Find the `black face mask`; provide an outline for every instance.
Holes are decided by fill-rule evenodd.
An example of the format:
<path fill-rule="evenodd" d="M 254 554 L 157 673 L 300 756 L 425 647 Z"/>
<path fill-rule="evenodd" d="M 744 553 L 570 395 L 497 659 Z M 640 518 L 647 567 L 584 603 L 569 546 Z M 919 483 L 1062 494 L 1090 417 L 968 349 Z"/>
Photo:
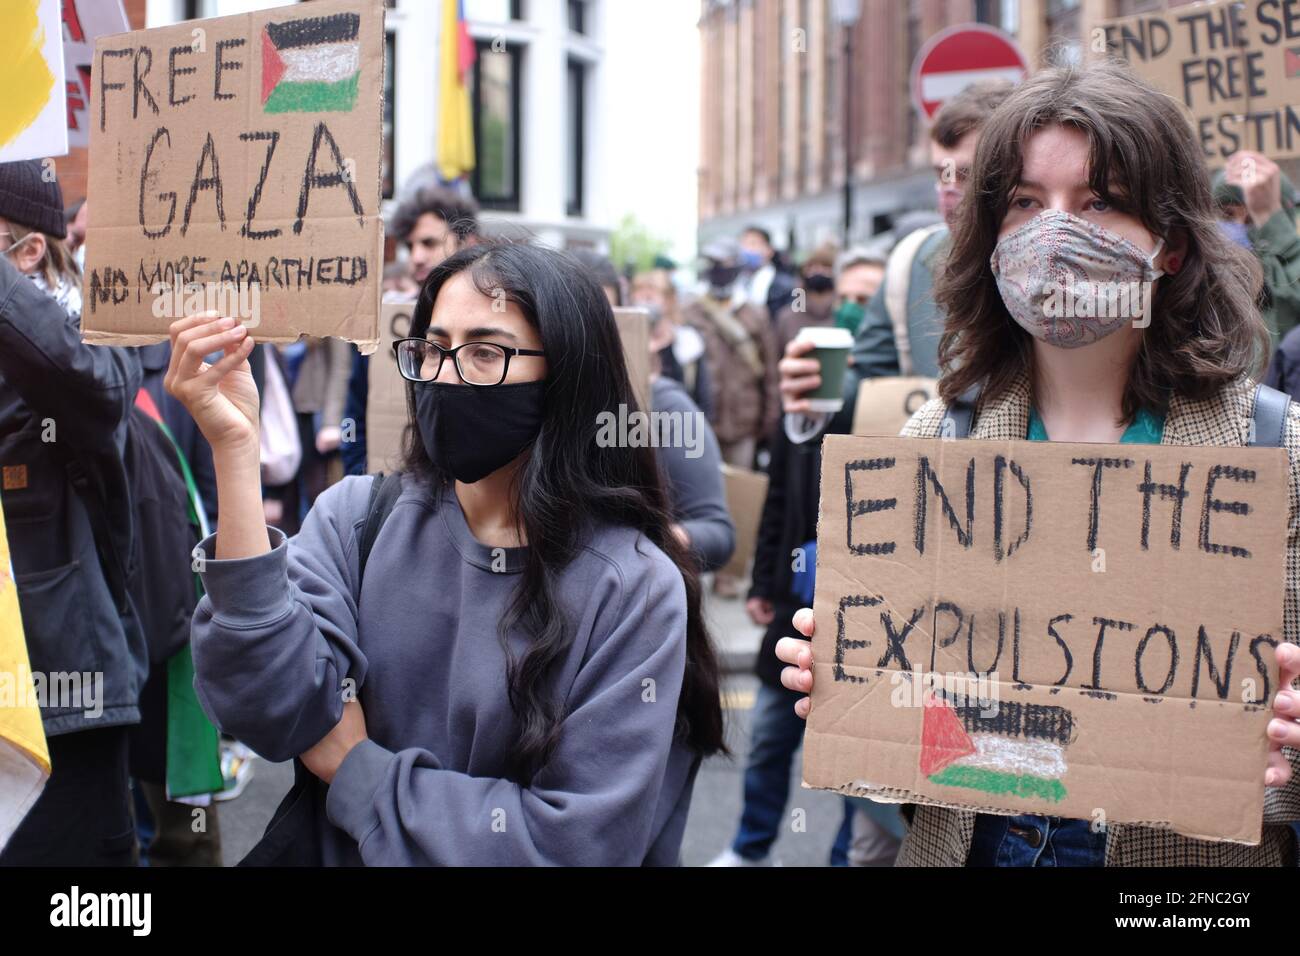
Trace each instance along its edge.
<path fill-rule="evenodd" d="M 434 382 L 416 386 L 416 409 L 417 425 L 426 451 L 433 463 L 463 483 L 474 483 L 508 464 L 535 441 L 542 425 L 545 379 L 486 388 Z"/>
<path fill-rule="evenodd" d="M 715 291 L 729 292 L 741 273 L 739 267 L 735 266 L 715 265 L 708 269 L 706 277 L 711 289 Z"/>
<path fill-rule="evenodd" d="M 807 292 L 815 294 L 823 294 L 834 290 L 834 281 L 832 277 L 819 273 L 815 273 L 806 277 L 804 281 L 804 287 Z"/>

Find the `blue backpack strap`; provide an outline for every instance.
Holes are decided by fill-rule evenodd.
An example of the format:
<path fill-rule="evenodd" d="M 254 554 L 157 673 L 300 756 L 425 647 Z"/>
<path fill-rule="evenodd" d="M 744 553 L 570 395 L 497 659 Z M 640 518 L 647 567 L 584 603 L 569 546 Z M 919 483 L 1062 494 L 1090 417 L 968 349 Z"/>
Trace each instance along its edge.
<path fill-rule="evenodd" d="M 969 437 L 976 407 L 981 391 L 981 386 L 976 384 L 967 389 L 957 400 L 947 406 L 941 428 L 941 436 L 945 438 L 965 439 Z"/>
<path fill-rule="evenodd" d="M 1286 421 L 1290 402 L 1290 395 L 1260 383 L 1256 389 L 1254 406 L 1252 414 L 1252 439 L 1247 443 L 1252 446 L 1265 447 L 1283 447 Z"/>

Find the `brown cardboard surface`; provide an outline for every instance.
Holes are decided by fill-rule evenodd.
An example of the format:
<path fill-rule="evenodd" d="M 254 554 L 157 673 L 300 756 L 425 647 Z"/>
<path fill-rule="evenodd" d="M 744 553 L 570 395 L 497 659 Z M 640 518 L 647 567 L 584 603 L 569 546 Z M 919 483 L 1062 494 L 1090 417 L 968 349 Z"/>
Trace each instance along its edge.
<path fill-rule="evenodd" d="M 649 351 L 650 315 L 647 310 L 640 308 L 615 308 L 613 311 L 623 345 L 629 378 L 640 409 L 647 412 L 652 410 L 650 404 L 650 358 Z"/>
<path fill-rule="evenodd" d="M 1275 158 L 1300 157 L 1300 66 L 1293 51 L 1300 52 L 1300 23 L 1293 3 L 1276 0 L 1249 0 L 1235 4 L 1230 0 L 1217 1 L 1102 21 L 1089 42 L 1094 53 L 1108 52 L 1127 59 L 1135 71 L 1181 102 L 1187 110 L 1211 166 L 1221 166 L 1237 149 L 1253 149 Z"/>
<path fill-rule="evenodd" d="M 897 436 L 912 414 L 938 393 L 936 379 L 917 376 L 867 378 L 860 383 L 854 411 L 852 431 L 853 435 L 893 437 Z"/>
<path fill-rule="evenodd" d="M 406 380 L 399 373 L 392 345 L 396 340 L 407 336 L 415 306 L 413 302 L 381 304 L 380 345 L 369 361 L 366 428 L 367 474 L 399 471 L 402 438 L 408 419 Z"/>
<path fill-rule="evenodd" d="M 815 602 L 814 691 L 805 740 L 804 784 L 890 801 L 1167 826 L 1189 836 L 1254 843 L 1260 839 L 1271 700 L 1279 685 L 1272 644 L 1283 639 L 1282 624 L 1288 470 L 1282 449 L 930 440 L 828 436 L 824 442 Z"/>
<path fill-rule="evenodd" d="M 346 338 L 370 354 L 377 344 L 383 237 L 379 203 L 384 8 L 379 0 L 318 0 L 309 4 L 103 37 L 95 42 L 89 172 L 89 222 L 82 335 L 87 342 L 141 345 L 164 339 L 174 318 L 203 308 L 185 286 L 211 284 L 229 291 L 228 313 L 252 304 L 252 289 L 261 292 L 256 314 L 241 313 L 259 341 L 291 342 L 303 334 Z M 294 84 L 292 79 L 341 71 L 356 81 L 354 97 L 348 87 Z M 161 285 L 174 291 L 160 298 L 153 290 Z"/>
<path fill-rule="evenodd" d="M 741 469 L 725 463 L 721 465 L 728 510 L 735 528 L 735 547 L 731 559 L 718 573 L 742 580 L 747 575 L 754 555 L 759 525 L 768 487 L 768 476 L 764 473 Z"/>

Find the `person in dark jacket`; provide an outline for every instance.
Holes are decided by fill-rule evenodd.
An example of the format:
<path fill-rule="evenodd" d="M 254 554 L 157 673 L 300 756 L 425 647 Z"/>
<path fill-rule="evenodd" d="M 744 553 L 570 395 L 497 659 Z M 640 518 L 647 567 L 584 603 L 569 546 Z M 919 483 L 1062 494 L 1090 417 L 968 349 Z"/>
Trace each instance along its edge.
<path fill-rule="evenodd" d="M 122 554 L 129 554 L 133 531 L 124 461 L 128 418 L 141 382 L 140 360 L 132 349 L 86 346 L 81 342 L 79 273 L 62 240 L 65 234 L 61 188 L 35 161 L 0 165 L 0 330 L 0 491 L 31 669 L 80 694 L 46 695 L 41 712 L 53 770 L 47 785 L 0 855 L 1 865 L 131 865 L 137 856 L 128 785 L 127 727 L 140 719 L 138 701 L 148 668 L 146 640 L 130 597 L 116 601 L 97 552 L 92 522 L 101 520 Z M 91 507 L 72 483 L 72 474 L 82 475 L 107 510 Z"/>
<path fill-rule="evenodd" d="M 770 438 L 769 485 L 759 526 L 746 609 L 751 621 L 766 628 L 755 668 L 760 684 L 753 710 L 751 749 L 745 770 L 743 807 L 739 828 L 731 845 L 710 864 L 717 866 L 751 866 L 765 863 L 775 842 L 788 799 L 791 760 L 801 744 L 804 728 L 792 705 L 799 695 L 780 684 L 781 662 L 774 656 L 777 640 L 795 633 L 791 622 L 795 611 L 812 603 L 821 462 L 821 440 L 793 443 L 778 424 Z M 849 843 L 860 833 L 868 859 L 854 861 L 870 866 L 890 861 L 902 835 L 901 820 L 892 808 L 873 809 L 866 801 L 846 800 L 844 821 L 831 852 L 832 865 L 845 865 L 850 855 Z M 831 302 L 824 303 L 823 317 L 834 316 L 837 304 L 851 303 L 861 290 L 860 258 L 846 255 L 834 280 Z M 824 254 L 804 264 L 805 277 L 818 273 Z M 787 324 L 802 316 L 786 311 Z"/>
<path fill-rule="evenodd" d="M 747 303 L 761 309 L 765 309 L 769 319 L 774 322 L 781 311 L 792 303 L 797 281 L 795 274 L 790 270 L 772 244 L 771 237 L 767 230 L 752 224 L 742 232 L 739 241 L 740 252 L 739 259 L 743 277 L 737 288 L 737 294 Z"/>

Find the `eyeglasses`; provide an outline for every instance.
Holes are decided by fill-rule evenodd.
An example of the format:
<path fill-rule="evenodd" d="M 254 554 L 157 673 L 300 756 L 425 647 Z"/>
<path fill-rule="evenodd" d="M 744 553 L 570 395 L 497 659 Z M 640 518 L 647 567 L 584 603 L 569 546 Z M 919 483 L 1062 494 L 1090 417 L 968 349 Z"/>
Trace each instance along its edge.
<path fill-rule="evenodd" d="M 393 345 L 400 374 L 409 381 L 425 383 L 437 380 L 445 359 L 451 356 L 461 381 L 468 385 L 486 387 L 499 385 L 505 380 L 511 358 L 515 356 L 545 356 L 545 351 L 508 347 L 486 342 L 470 342 L 448 349 L 427 340 L 418 338 L 406 338 L 396 341 Z"/>

